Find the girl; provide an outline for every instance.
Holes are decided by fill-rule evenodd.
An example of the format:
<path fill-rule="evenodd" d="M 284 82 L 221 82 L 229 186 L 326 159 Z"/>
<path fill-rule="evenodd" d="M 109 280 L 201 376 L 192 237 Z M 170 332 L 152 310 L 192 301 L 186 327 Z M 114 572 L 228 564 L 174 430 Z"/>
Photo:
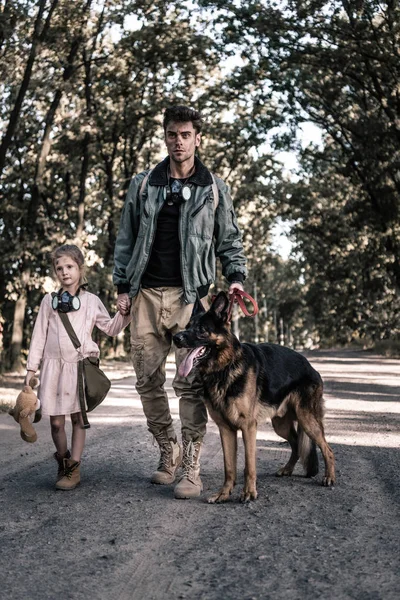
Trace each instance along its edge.
<path fill-rule="evenodd" d="M 27 363 L 26 385 L 30 381 L 41 364 L 39 396 L 42 414 L 50 417 L 51 433 L 56 449 L 54 456 L 58 463 L 58 472 L 56 489 L 67 490 L 75 488 L 80 482 L 80 464 L 86 435 L 80 410 L 78 388 L 78 361 L 88 356 L 99 356 L 99 349 L 90 336 L 95 325 L 109 336 L 114 336 L 121 332 L 131 320 L 131 316 L 122 316 L 119 312 L 112 318 L 98 297 L 84 290 L 84 258 L 80 249 L 74 245 L 63 245 L 52 253 L 52 264 L 57 279 L 62 287 L 54 299 L 50 293 L 43 298 L 33 331 Z M 68 312 L 68 317 L 81 343 L 79 351 L 75 349 L 59 315 L 59 311 Z M 70 415 L 72 424 L 71 453 L 68 449 L 65 427 L 65 415 Z"/>

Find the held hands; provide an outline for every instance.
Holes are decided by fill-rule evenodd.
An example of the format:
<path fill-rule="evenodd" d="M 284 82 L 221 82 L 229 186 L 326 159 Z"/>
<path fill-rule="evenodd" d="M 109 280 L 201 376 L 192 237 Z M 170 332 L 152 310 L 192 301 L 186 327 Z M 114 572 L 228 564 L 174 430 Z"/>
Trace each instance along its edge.
<path fill-rule="evenodd" d="M 121 315 L 126 316 L 130 314 L 131 300 L 126 292 L 118 295 L 117 300 L 117 308 Z"/>

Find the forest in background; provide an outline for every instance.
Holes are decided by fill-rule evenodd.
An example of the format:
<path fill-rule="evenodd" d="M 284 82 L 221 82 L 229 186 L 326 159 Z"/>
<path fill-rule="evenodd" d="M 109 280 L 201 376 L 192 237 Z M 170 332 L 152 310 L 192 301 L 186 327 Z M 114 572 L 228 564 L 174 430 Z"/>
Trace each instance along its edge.
<path fill-rule="evenodd" d="M 2 369 L 20 370 L 29 345 L 32 327 L 44 291 L 52 290 L 50 250 L 68 240 L 81 245 L 87 258 L 89 289 L 100 296 L 110 311 L 115 311 L 116 292 L 112 283 L 113 250 L 123 202 L 132 175 L 151 166 L 164 156 L 162 112 L 171 103 L 191 104 L 203 112 L 205 123 L 200 159 L 230 185 L 243 234 L 249 269 L 246 290 L 256 294 L 261 310 L 258 320 L 240 319 L 241 338 L 286 343 L 298 348 L 313 345 L 327 346 L 357 342 L 368 346 L 379 341 L 399 341 L 400 215 L 400 10 L 398 1 L 292 0 L 190 0 L 183 2 L 137 0 L 0 0 L 0 316 Z M 293 250 L 287 261 L 273 251 L 271 231 L 278 218 L 288 224 Z M 304 145 L 299 134 L 304 123 L 313 123 L 321 130 L 322 142 Z M 288 174 L 279 158 L 282 152 L 296 152 L 298 166 Z M 121 337 L 115 341 L 101 340 L 104 349 L 117 356 L 125 340 Z"/>

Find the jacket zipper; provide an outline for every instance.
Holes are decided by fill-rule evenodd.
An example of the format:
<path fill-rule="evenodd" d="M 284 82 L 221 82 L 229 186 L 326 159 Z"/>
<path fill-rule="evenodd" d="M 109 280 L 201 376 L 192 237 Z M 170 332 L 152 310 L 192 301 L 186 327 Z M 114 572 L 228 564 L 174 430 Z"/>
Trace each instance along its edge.
<path fill-rule="evenodd" d="M 156 230 L 157 229 L 153 228 L 153 234 L 149 248 L 147 259 L 140 276 L 141 280 L 143 275 L 144 274 L 148 264 L 151 254 L 151 252 L 154 242 Z M 163 201 L 156 212 L 154 218 L 158 217 L 163 205 L 164 205 L 164 201 Z M 149 216 L 145 210 L 145 208 L 143 205 L 143 211 L 147 218 Z M 157 198 L 158 200 L 158 195 Z"/>
<path fill-rule="evenodd" d="M 182 212 L 184 204 L 181 204 L 179 208 L 179 225 L 178 229 L 180 245 L 180 262 L 181 268 L 182 284 L 184 299 L 187 305 L 188 304 L 189 304 L 186 293 L 184 273 L 183 269 L 184 261 L 182 241 Z"/>
<path fill-rule="evenodd" d="M 208 200 L 208 197 L 206 197 L 206 198 L 201 206 L 196 209 L 191 215 L 191 218 L 195 217 L 204 207 L 206 204 Z"/>

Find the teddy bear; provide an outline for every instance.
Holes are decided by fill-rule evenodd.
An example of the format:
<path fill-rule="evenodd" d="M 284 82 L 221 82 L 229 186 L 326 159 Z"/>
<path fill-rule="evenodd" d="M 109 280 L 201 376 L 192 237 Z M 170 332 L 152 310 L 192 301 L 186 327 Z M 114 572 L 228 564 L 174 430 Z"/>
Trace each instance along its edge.
<path fill-rule="evenodd" d="M 21 429 L 20 433 L 21 437 L 24 441 L 32 443 L 37 440 L 37 434 L 32 424 L 37 422 L 41 419 L 40 410 L 40 403 L 33 389 L 38 383 L 38 379 L 32 376 L 29 385 L 25 385 L 17 397 L 15 407 L 10 410 L 9 413 L 15 420 L 19 424 Z M 32 418 L 33 414 L 36 417 Z"/>

